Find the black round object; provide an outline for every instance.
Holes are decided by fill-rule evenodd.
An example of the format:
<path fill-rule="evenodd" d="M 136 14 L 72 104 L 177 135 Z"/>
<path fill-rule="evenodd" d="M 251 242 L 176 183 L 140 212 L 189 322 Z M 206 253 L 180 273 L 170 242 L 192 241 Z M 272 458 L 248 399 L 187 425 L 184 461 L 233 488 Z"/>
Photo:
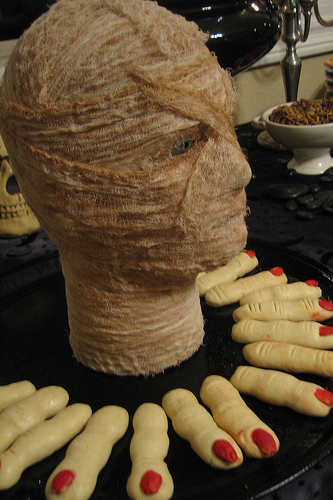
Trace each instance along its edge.
<path fill-rule="evenodd" d="M 208 48 L 215 53 L 221 66 L 225 68 L 229 68 L 234 75 L 248 68 L 270 51 L 279 39 L 281 30 L 281 21 L 274 2 L 262 0 L 215 0 L 206 2 L 202 0 L 159 0 L 158 3 L 173 12 L 182 15 L 189 20 L 196 22 L 203 31 L 209 33 Z M 14 39 L 19 38 L 32 22 L 48 9 L 56 0 L 0 0 L 0 40 Z"/>
<path fill-rule="evenodd" d="M 43 258 L 28 264 L 24 272 L 35 277 L 28 282 L 16 280 L 16 288 L 3 295 L 0 304 L 0 384 L 6 384 L 23 379 L 30 379 L 38 388 L 55 383 L 66 388 L 70 395 L 70 403 L 79 402 L 89 403 L 94 411 L 107 404 L 115 404 L 123 406 L 128 410 L 131 418 L 139 404 L 148 401 L 160 404 L 164 394 L 172 388 L 183 387 L 193 391 L 198 398 L 202 381 L 208 374 L 218 374 L 229 378 L 239 364 L 245 363 L 242 353 L 242 346 L 231 339 L 232 315 L 235 306 L 213 309 L 202 303 L 206 333 L 203 345 L 191 359 L 154 377 L 119 377 L 95 372 L 76 362 L 68 343 L 68 331 L 67 312 L 63 277 L 58 267 L 57 256 L 47 257 L 47 266 Z M 275 457 L 265 460 L 258 460 L 244 457 L 244 463 L 238 468 L 227 472 L 210 468 L 197 457 L 188 444 L 177 435 L 169 424 L 170 449 L 166 460 L 175 484 L 174 500 L 221 500 L 244 500 L 261 497 L 265 493 L 275 489 L 299 475 L 329 453 L 333 446 L 333 414 L 321 419 L 301 415 L 289 409 L 270 406 L 251 397 L 243 397 L 248 404 L 278 435 L 281 445 L 280 450 Z M 333 273 L 323 265 L 281 246 L 250 239 L 247 247 L 256 251 L 261 271 L 277 265 L 283 267 L 290 280 L 316 279 L 322 288 L 324 297 L 329 300 L 333 300 Z M 114 447 L 110 460 L 100 474 L 92 500 L 127 500 L 126 483 L 130 470 L 129 444 L 132 434 L 131 424 L 126 434 Z M 50 457 L 26 470 L 18 484 L 7 491 L 0 492 L 0 500 L 44 500 L 44 487 L 50 474 L 66 453 L 64 448 Z M 299 377 L 319 384 L 333 391 L 333 380 L 304 375 Z M 54 258 L 54 265 L 48 261 Z"/>
<path fill-rule="evenodd" d="M 210 50 L 215 53 L 221 66 L 230 69 L 233 75 L 237 74 L 251 66 L 269 52 L 280 38 L 281 26 L 281 20 L 274 2 L 262 0 L 214 0 L 210 1 L 196 0 L 185 0 L 181 1 L 173 0 L 158 0 L 159 4 L 178 14 L 183 15 L 186 19 L 196 22 L 203 31 L 209 34 L 207 45 Z"/>
<path fill-rule="evenodd" d="M 272 184 L 268 186 L 267 190 L 267 194 L 272 197 L 278 199 L 283 200 L 292 199 L 307 194 L 309 189 L 307 185 L 299 183 L 295 183 L 289 184 L 282 183 L 280 184 Z"/>

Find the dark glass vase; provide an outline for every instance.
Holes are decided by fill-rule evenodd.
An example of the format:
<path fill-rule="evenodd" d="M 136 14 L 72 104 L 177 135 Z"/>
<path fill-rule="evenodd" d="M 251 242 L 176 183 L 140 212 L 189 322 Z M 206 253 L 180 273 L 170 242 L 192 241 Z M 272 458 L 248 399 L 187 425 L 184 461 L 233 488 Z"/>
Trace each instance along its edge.
<path fill-rule="evenodd" d="M 196 22 L 203 31 L 209 33 L 208 48 L 215 53 L 222 67 L 229 68 L 234 75 L 249 67 L 271 50 L 280 37 L 280 18 L 274 0 L 158 0 L 159 4 L 174 12 L 182 15 L 189 20 Z M 19 38 L 25 29 L 51 5 L 57 0 L 0 0 L 0 40 Z"/>
<path fill-rule="evenodd" d="M 233 75 L 245 70 L 269 52 L 280 38 L 281 22 L 275 2 L 268 0 L 186 0 L 158 0 L 159 4 L 164 6 L 173 12 L 180 14 L 189 20 L 196 22 L 203 31 L 209 33 L 208 48 L 215 53 L 221 66 L 225 68 L 230 68 Z"/>

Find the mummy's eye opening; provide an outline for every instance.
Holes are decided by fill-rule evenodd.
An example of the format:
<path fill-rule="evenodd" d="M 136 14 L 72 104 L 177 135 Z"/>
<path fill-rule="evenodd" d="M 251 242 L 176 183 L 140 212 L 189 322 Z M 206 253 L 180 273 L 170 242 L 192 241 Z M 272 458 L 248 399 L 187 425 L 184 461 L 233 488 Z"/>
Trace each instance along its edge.
<path fill-rule="evenodd" d="M 174 156 L 180 155 L 187 152 L 188 150 L 192 148 L 194 144 L 194 140 L 190 138 L 183 138 L 175 143 L 171 149 L 171 155 Z"/>

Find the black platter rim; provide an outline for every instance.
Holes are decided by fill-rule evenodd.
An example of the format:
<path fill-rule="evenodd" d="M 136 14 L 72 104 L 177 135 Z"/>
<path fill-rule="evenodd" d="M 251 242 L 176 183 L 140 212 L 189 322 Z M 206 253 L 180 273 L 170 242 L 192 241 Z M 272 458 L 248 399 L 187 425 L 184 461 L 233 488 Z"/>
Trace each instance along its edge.
<path fill-rule="evenodd" d="M 44 258 L 40 257 L 26 265 L 24 271 L 30 278 L 28 282 L 17 280 L 11 290 L 2 297 L 0 307 L 0 361 L 2 365 L 0 384 L 16 381 L 16 376 L 32 375 L 32 380 L 38 388 L 52 383 L 65 386 L 70 395 L 70 402 L 87 402 L 95 410 L 103 404 L 119 404 L 128 408 L 130 418 L 138 405 L 148 399 L 159 404 L 166 389 L 182 386 L 191 390 L 198 396 L 200 385 L 205 375 L 215 373 L 229 377 L 236 364 L 242 362 L 241 347 L 230 340 L 231 314 L 234 307 L 213 309 L 202 303 L 206 333 L 204 344 L 191 359 L 154 377 L 127 377 L 121 378 L 94 372 L 76 363 L 66 346 L 68 330 L 57 331 L 56 325 L 50 324 L 49 316 L 57 316 L 62 326 L 66 320 L 64 285 L 57 252 Z M 277 433 L 281 442 L 281 448 L 276 457 L 263 461 L 245 458 L 242 467 L 228 472 L 213 470 L 197 458 L 186 442 L 180 439 L 169 424 L 170 449 L 166 460 L 175 482 L 174 499 L 183 500 L 188 499 L 197 500 L 209 496 L 212 500 L 220 498 L 238 500 L 258 499 L 301 475 L 330 453 L 333 448 L 333 414 L 323 419 L 301 416 L 290 410 L 270 407 L 251 398 L 244 398 L 248 403 Z M 322 286 L 326 299 L 333 300 L 333 273 L 326 266 L 298 253 L 276 244 L 249 238 L 247 248 L 255 250 L 262 269 L 280 265 L 291 279 L 317 279 Z M 123 439 L 116 444 L 110 460 L 101 473 L 92 500 L 119 500 L 127 498 L 125 489 L 126 477 L 131 469 L 128 448 L 132 433 L 131 424 Z M 64 454 L 64 448 L 51 457 L 27 470 L 18 484 L 6 492 L 0 492 L 0 500 L 43 498 L 44 486 L 48 476 Z M 36 305 L 36 301 L 42 301 L 42 309 L 33 320 L 42 326 L 37 339 L 28 327 L 26 332 L 18 331 L 29 317 L 28 310 L 21 309 L 12 326 L 8 324 L 15 305 L 23 304 L 31 311 Z M 310 376 L 303 377 L 333 390 L 333 380 Z M 25 349 L 24 356 L 14 348 L 15 337 L 23 342 Z M 234 366 L 227 366 L 221 359 L 231 353 L 235 358 Z M 63 353 L 61 357 L 53 344 L 55 340 L 60 342 Z M 41 358 L 41 367 L 36 366 L 36 359 L 29 359 L 29 354 Z M 187 466 L 178 464 L 180 455 L 187 462 Z M 62 361 L 70 364 L 70 370 L 61 365 Z M 43 345 L 38 349 L 37 340 Z M 3 354 L 8 346 L 8 355 Z M 105 392 L 101 397 L 99 389 Z"/>

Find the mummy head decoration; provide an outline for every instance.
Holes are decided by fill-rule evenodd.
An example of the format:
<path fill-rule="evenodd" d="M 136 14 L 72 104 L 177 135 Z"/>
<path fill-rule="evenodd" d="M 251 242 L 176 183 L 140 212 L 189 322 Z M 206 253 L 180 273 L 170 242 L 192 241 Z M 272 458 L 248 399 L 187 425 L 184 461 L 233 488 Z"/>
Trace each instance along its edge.
<path fill-rule="evenodd" d="M 25 32 L 18 43 L 6 69 L 0 93 L 0 127 L 11 155 L 13 167 L 26 198 L 49 235 L 58 245 L 65 279 L 70 326 L 70 341 L 76 358 L 94 369 L 121 374 L 146 374 L 159 372 L 186 359 L 201 346 L 203 335 L 203 324 L 195 278 L 200 270 L 223 264 L 245 247 L 247 233 L 245 223 L 246 201 L 244 188 L 250 178 L 250 169 L 237 141 L 233 125 L 235 97 L 232 80 L 205 46 L 206 37 L 196 25 L 148 0 L 59 0 Z"/>

